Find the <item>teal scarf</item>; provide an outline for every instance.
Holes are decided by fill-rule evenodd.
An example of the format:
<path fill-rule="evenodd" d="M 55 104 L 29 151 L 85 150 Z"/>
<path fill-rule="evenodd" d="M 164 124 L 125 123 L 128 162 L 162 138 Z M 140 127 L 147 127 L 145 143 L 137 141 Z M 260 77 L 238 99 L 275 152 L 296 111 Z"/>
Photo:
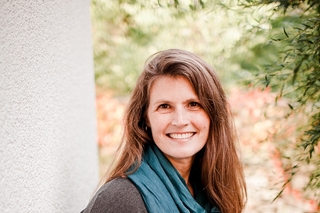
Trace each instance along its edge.
<path fill-rule="evenodd" d="M 174 213 L 178 212 L 189 213 L 189 212 L 196 213 L 204 213 L 208 212 L 213 213 L 221 213 L 217 208 L 212 206 L 206 197 L 203 190 L 194 189 L 195 198 L 191 195 L 185 182 L 178 172 L 156 146 L 153 145 L 146 148 L 142 163 L 136 172 L 127 177 L 133 182 L 140 192 L 147 208 L 148 212 L 153 213 Z"/>

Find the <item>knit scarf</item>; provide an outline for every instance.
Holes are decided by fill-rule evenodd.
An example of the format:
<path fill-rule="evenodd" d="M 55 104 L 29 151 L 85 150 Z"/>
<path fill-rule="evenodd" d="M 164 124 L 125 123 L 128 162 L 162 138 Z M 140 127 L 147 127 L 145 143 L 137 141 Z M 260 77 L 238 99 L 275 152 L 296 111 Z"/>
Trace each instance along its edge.
<path fill-rule="evenodd" d="M 143 199 L 149 213 L 174 213 L 178 212 L 187 213 L 191 212 L 194 213 L 204 213 L 208 212 L 213 213 L 221 213 L 216 207 L 212 206 L 206 197 L 203 190 L 194 188 L 194 198 L 189 191 L 186 183 L 179 173 L 157 147 L 156 145 L 149 145 L 145 151 L 142 162 L 137 171 L 127 177 L 135 184 Z"/>

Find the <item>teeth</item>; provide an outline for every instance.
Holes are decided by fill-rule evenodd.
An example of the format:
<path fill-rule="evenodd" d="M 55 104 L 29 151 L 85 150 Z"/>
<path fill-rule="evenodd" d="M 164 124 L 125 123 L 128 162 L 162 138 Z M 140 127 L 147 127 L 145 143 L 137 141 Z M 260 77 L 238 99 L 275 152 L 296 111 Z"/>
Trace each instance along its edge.
<path fill-rule="evenodd" d="M 184 139 L 189 138 L 194 134 L 192 133 L 185 133 L 181 134 L 169 134 L 170 137 L 176 139 Z"/>

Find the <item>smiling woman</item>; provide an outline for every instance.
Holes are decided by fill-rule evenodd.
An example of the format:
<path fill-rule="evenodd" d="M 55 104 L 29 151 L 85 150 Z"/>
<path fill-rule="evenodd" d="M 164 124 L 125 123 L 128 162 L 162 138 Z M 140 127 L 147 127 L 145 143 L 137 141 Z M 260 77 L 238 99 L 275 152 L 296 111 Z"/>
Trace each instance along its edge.
<path fill-rule="evenodd" d="M 188 79 L 180 76 L 175 77 L 167 76 L 163 76 L 155 80 L 150 88 L 149 103 L 146 121 L 147 125 L 151 130 L 153 140 L 156 145 L 178 171 L 188 186 L 191 193 L 193 194 L 193 188 L 189 181 L 190 172 L 195 156 L 204 146 L 208 138 L 210 123 L 209 117 L 200 104 L 198 97 Z"/>
<path fill-rule="evenodd" d="M 246 191 L 242 167 L 238 157 L 235 142 L 235 134 L 233 124 L 224 92 L 215 70 L 198 57 L 189 52 L 176 49 L 171 49 L 154 54 L 147 62 L 134 90 L 126 110 L 123 140 L 118 150 L 118 155 L 105 183 L 97 192 L 83 212 L 206 212 L 239 213 L 243 211 L 246 198 Z"/>

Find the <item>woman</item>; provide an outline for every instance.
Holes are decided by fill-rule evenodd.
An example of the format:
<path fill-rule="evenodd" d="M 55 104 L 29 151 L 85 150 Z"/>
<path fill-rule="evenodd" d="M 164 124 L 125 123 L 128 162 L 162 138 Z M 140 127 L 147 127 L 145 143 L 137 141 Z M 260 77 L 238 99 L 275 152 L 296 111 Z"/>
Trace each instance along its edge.
<path fill-rule="evenodd" d="M 118 156 L 106 182 L 95 195 L 84 212 L 204 212 L 238 213 L 243 211 L 246 197 L 245 182 L 241 163 L 238 158 L 235 143 L 235 133 L 227 101 L 219 79 L 215 71 L 200 58 L 189 52 L 176 49 L 171 49 L 154 54 L 147 62 L 143 71 L 134 89 L 125 114 L 124 136 L 118 152 Z"/>

